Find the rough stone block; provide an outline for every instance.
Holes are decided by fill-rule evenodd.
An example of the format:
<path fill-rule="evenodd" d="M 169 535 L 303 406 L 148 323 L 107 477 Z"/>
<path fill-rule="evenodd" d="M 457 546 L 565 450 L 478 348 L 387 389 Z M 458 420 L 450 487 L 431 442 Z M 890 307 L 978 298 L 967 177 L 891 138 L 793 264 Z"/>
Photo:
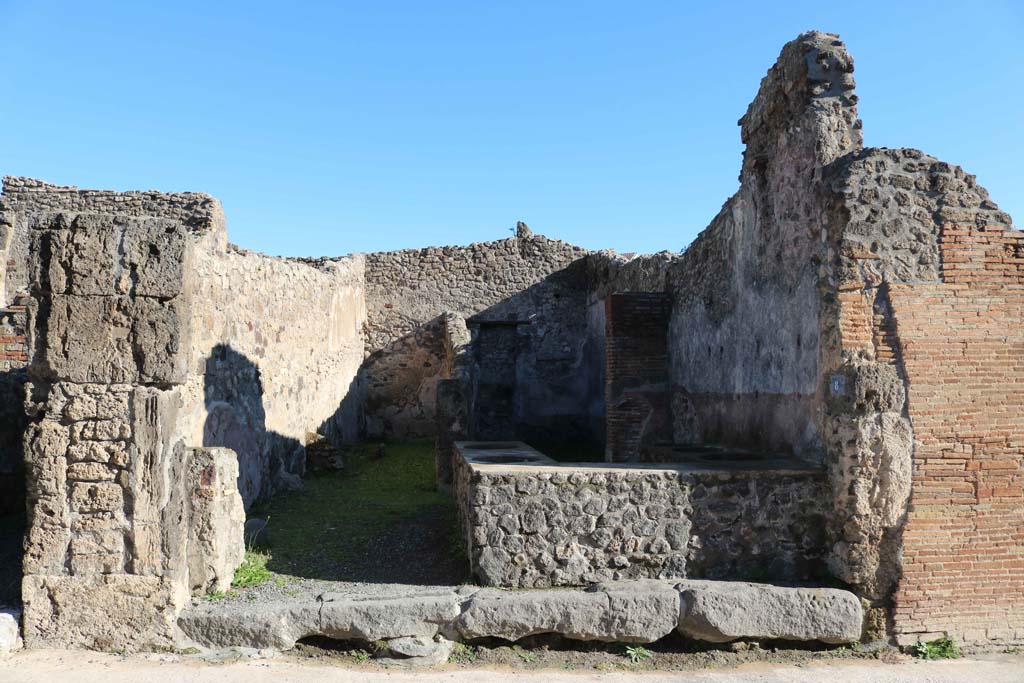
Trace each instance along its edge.
<path fill-rule="evenodd" d="M 59 379 L 74 382 L 129 383 L 137 381 L 138 373 L 132 343 L 132 319 L 129 299 L 124 298 L 54 294 L 51 300 L 41 358 L 37 360 Z"/>
<path fill-rule="evenodd" d="M 178 298 L 167 301 L 148 298 L 139 298 L 134 301 L 131 313 L 133 322 L 133 348 L 136 355 L 139 380 L 143 383 L 169 384 L 182 384 L 187 376 L 187 332 L 188 319 L 184 298 Z"/>
<path fill-rule="evenodd" d="M 182 613 L 177 621 L 183 633 L 198 644 L 209 647 L 227 647 L 240 646 L 290 649 L 298 639 L 311 635 L 371 641 L 404 638 L 432 639 L 455 620 L 460 610 L 460 599 L 455 590 L 404 587 L 394 590 L 348 594 L 323 594 L 315 600 L 307 598 L 291 602 L 252 605 L 237 603 L 232 605 L 202 604 Z"/>
<path fill-rule="evenodd" d="M 286 650 L 291 649 L 300 638 L 320 633 L 317 628 L 320 605 L 312 600 L 293 604 L 282 603 L 261 605 L 257 608 L 234 609 L 195 607 L 182 613 L 178 619 L 178 625 L 185 636 L 198 645 L 206 647 L 221 648 L 240 646 Z"/>
<path fill-rule="evenodd" d="M 53 237 L 50 274 L 50 283 L 54 293 L 70 294 L 86 296 L 108 296 L 115 293 L 115 283 L 119 268 L 118 254 L 121 238 L 116 226 L 114 216 L 108 215 L 85 214 L 73 218 L 67 230 L 60 229 L 66 225 L 63 221 L 56 224 L 59 230 Z"/>
<path fill-rule="evenodd" d="M 107 482 L 72 482 L 71 487 L 71 494 L 70 503 L 72 510 L 78 513 L 119 512 L 123 511 L 124 505 L 123 487 L 115 483 Z"/>
<path fill-rule="evenodd" d="M 676 585 L 683 599 L 677 630 L 687 637 L 710 642 L 726 642 L 741 638 L 810 641 L 815 640 L 835 644 L 854 642 L 860 638 L 862 632 L 863 612 L 859 599 L 849 591 L 821 588 L 791 588 L 751 583 L 707 581 L 686 581 Z"/>
<path fill-rule="evenodd" d="M 22 594 L 24 606 L 24 637 L 26 646 L 32 648 L 59 647 L 81 647 L 109 651 L 172 646 L 174 636 L 174 617 L 186 597 L 174 584 L 158 577 L 146 576 L 112 575 L 82 577 L 31 575 L 25 577 L 22 584 Z"/>
<path fill-rule="evenodd" d="M 230 587 L 234 571 L 243 561 L 245 552 L 244 537 L 245 512 L 237 484 L 238 472 L 237 457 L 233 450 L 223 448 L 196 448 L 185 451 L 189 461 L 189 484 L 191 492 L 191 512 L 188 549 L 189 581 L 193 593 L 204 594 L 217 590 L 224 591 Z"/>
<path fill-rule="evenodd" d="M 120 296 L 172 298 L 181 293 L 187 252 L 187 230 L 179 221 L 149 217 L 139 218 L 106 214 L 80 214 L 69 219 L 68 215 L 60 214 L 52 219 L 47 230 L 36 235 L 34 250 L 40 256 L 36 276 L 36 286 L 48 288 L 51 293 L 99 297 Z"/>
<path fill-rule="evenodd" d="M 670 583 L 648 582 L 623 582 L 598 586 L 592 591 L 565 589 L 514 592 L 486 589 L 476 592 L 469 600 L 454 628 L 465 638 L 496 637 L 512 641 L 542 633 L 557 633 L 572 639 L 632 642 L 652 642 L 670 633 L 679 621 L 679 596 Z"/>
<path fill-rule="evenodd" d="M 380 658 L 376 660 L 379 664 L 405 666 L 436 666 L 446 663 L 453 649 L 453 642 L 441 636 L 432 639 L 417 637 L 404 637 L 393 639 L 387 641 L 387 651 L 392 656 Z"/>
<path fill-rule="evenodd" d="M 372 641 L 380 639 L 406 636 L 421 637 L 433 637 L 441 627 L 453 621 L 459 615 L 459 601 L 454 591 L 441 590 L 426 592 L 415 592 L 395 597 L 373 598 L 343 594 L 325 594 L 320 597 L 322 607 L 320 614 L 322 634 L 334 638 L 354 638 Z"/>
<path fill-rule="evenodd" d="M 132 520 L 134 539 L 131 572 L 141 574 L 163 574 L 168 571 L 184 577 L 186 569 L 186 551 L 188 539 L 188 527 L 180 522 L 188 516 L 186 465 L 183 445 L 176 431 L 181 400 L 179 388 L 165 390 L 154 387 L 137 387 L 132 394 L 132 441 L 128 451 L 129 458 L 124 476 L 132 495 L 126 514 Z"/>
<path fill-rule="evenodd" d="M 906 390 L 902 379 L 896 366 L 888 363 L 862 363 L 854 365 L 846 365 L 829 378 L 829 389 L 827 393 L 829 409 L 835 414 L 860 414 L 884 412 L 902 412 L 906 397 Z"/>
<path fill-rule="evenodd" d="M 134 278 L 132 292 L 138 297 L 151 297 L 168 298 L 175 297 L 182 293 L 187 253 L 187 230 L 180 222 L 166 219 L 148 218 L 129 221 L 124 229 L 124 254 L 125 264 Z"/>
<path fill-rule="evenodd" d="M 110 482 L 115 480 L 120 470 L 118 468 L 109 466 L 103 463 L 95 462 L 77 462 L 69 465 L 67 469 L 67 476 L 69 480 L 81 482 Z"/>
<path fill-rule="evenodd" d="M 23 644 L 20 631 L 21 625 L 21 611 L 13 608 L 0 608 L 0 657 L 6 656 L 13 651 L 21 648 Z"/>
<path fill-rule="evenodd" d="M 132 299 L 126 296 L 85 296 L 53 294 L 39 361 L 58 379 L 79 383 L 182 383 L 186 377 L 187 361 L 183 336 L 186 325 L 183 298 L 164 300 L 149 298 Z M 98 417 L 117 412 L 116 399 L 110 399 L 114 404 L 103 406 L 103 411 L 87 406 L 72 406 L 75 416 L 92 409 Z"/>

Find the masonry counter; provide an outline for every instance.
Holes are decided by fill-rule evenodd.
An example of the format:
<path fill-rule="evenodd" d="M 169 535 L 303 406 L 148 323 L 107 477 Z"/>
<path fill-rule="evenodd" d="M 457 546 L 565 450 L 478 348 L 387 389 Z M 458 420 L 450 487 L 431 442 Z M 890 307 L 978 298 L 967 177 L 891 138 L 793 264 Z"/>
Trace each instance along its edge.
<path fill-rule="evenodd" d="M 476 442 L 456 441 L 454 482 L 460 525 L 474 576 L 485 585 L 512 587 L 576 586 L 611 580 L 650 578 L 697 578 L 743 580 L 807 581 L 825 574 L 826 515 L 829 498 L 823 469 L 792 459 L 764 459 L 740 468 L 735 461 L 652 464 L 559 463 L 521 442 Z"/>

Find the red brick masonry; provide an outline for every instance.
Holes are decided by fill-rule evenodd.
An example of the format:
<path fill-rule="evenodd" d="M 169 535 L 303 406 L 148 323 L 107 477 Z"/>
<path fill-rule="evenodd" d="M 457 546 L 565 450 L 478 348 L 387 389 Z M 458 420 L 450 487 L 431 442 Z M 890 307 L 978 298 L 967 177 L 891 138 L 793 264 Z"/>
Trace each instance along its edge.
<path fill-rule="evenodd" d="M 894 624 L 897 634 L 944 631 L 965 641 L 1024 642 L 1024 257 L 1024 234 L 997 229 L 955 228 L 942 231 L 943 284 L 893 285 L 890 293 L 908 385 L 908 403 L 915 436 L 911 501 L 903 538 L 902 575 L 895 597 Z"/>

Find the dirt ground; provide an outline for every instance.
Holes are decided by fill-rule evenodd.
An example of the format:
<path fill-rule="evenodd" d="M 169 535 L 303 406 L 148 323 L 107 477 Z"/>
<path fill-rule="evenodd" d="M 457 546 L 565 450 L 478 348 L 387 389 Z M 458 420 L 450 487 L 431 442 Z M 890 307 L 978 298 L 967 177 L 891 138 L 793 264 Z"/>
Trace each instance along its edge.
<path fill-rule="evenodd" d="M 21 652 L 0 660 L 0 681 L 7 683 L 44 683 L 64 681 L 83 683 L 208 683 L 216 682 L 233 683 L 349 682 L 359 683 L 508 683 L 542 679 L 548 683 L 628 683 L 682 681 L 705 683 L 923 683 L 1021 683 L 1024 679 L 1024 657 L 1017 655 L 1000 655 L 948 661 L 926 662 L 912 660 L 890 663 L 874 660 L 841 660 L 791 664 L 757 662 L 732 668 L 682 672 L 668 672 L 531 670 L 490 667 L 461 668 L 454 665 L 429 670 L 410 671 L 399 669 L 386 670 L 369 664 L 343 665 L 336 660 L 317 661 L 283 656 L 272 659 L 243 659 L 216 664 L 172 655 L 143 655 L 126 657 L 88 652 L 34 650 Z"/>
<path fill-rule="evenodd" d="M 457 668 L 477 668 L 510 669 L 528 672 L 547 670 L 612 672 L 619 671 L 692 671 L 762 663 L 803 665 L 844 660 L 871 660 L 889 663 L 900 663 L 912 659 L 892 648 L 835 647 L 807 644 L 803 646 L 791 642 L 737 643 L 718 646 L 693 641 L 674 634 L 643 646 L 631 646 L 621 643 L 575 641 L 548 634 L 526 638 L 513 644 L 497 639 L 481 639 L 467 645 L 457 644 L 449 661 Z M 299 642 L 290 655 L 324 662 L 333 661 L 343 666 L 357 665 L 374 666 L 375 660 L 366 643 L 339 641 L 322 638 L 309 638 Z"/>

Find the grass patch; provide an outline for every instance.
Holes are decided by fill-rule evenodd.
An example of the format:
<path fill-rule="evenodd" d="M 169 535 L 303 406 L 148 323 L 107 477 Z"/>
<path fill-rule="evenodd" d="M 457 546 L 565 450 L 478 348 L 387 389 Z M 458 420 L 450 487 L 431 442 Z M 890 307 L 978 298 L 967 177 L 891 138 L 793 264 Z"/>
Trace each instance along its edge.
<path fill-rule="evenodd" d="M 913 647 L 912 651 L 915 656 L 925 660 L 950 659 L 955 659 L 960 657 L 961 653 L 958 647 L 954 641 L 947 637 L 943 637 L 927 642 L 919 642 Z"/>
<path fill-rule="evenodd" d="M 388 547 L 386 532 L 404 528 L 425 514 L 443 515 L 448 537 L 443 541 L 456 543 L 458 538 L 454 502 L 436 490 L 433 442 L 386 443 L 384 457 L 376 458 L 379 443 L 358 444 L 346 451 L 345 470 L 312 477 L 306 480 L 302 489 L 283 493 L 254 506 L 250 514 L 271 519 L 268 529 L 269 557 L 261 567 L 276 574 L 325 579 L 354 579 L 358 569 L 373 576 L 374 563 L 386 560 L 382 555 L 395 554 L 392 564 L 400 560 L 403 548 L 400 542 Z M 441 550 L 450 554 L 459 552 L 457 548 Z"/>
<path fill-rule="evenodd" d="M 449 657 L 449 663 L 458 664 L 469 664 L 473 663 L 477 660 L 478 656 L 476 649 L 472 646 L 459 642 L 454 641 L 452 651 Z"/>
<path fill-rule="evenodd" d="M 271 557 L 267 552 L 250 549 L 245 554 L 243 562 L 235 571 L 232 586 L 238 588 L 244 588 L 259 585 L 273 579 L 273 573 L 267 568 L 267 564 Z"/>

